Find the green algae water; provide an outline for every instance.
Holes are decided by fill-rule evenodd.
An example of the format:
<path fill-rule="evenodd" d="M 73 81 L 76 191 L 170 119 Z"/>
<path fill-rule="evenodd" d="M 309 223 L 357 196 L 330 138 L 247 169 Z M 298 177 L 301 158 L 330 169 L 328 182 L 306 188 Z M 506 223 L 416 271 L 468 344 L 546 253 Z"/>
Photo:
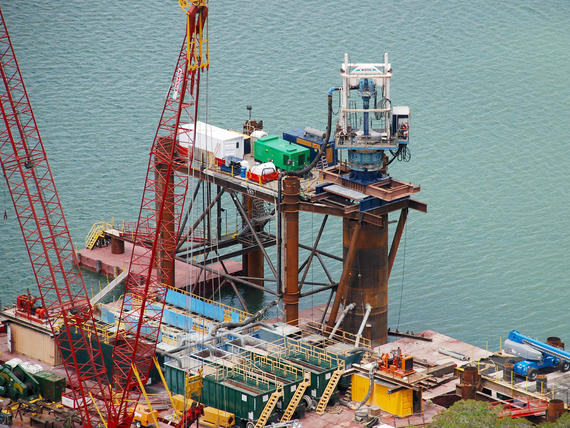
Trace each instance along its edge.
<path fill-rule="evenodd" d="M 210 1 L 210 70 L 202 85 L 201 119 L 221 127 L 238 129 L 247 117 L 246 104 L 253 104 L 253 117 L 264 121 L 267 131 L 277 133 L 303 126 L 326 127 L 326 91 L 340 83 L 339 68 L 346 51 L 353 62 L 379 62 L 388 51 L 393 69 L 392 102 L 412 107 L 411 162 L 391 165 L 392 176 L 422 186 L 415 198 L 428 203 L 428 215 L 411 211 L 390 281 L 389 326 L 407 330 L 434 329 L 482 347 L 498 348 L 499 338 L 514 328 L 534 337 L 558 336 L 570 341 L 568 309 L 570 230 L 569 140 L 570 6 L 566 1 L 463 2 L 415 1 L 384 3 L 371 0 L 341 2 L 225 1 Z M 176 1 L 118 2 L 108 0 L 28 3 L 8 0 L 1 4 L 76 246 L 81 248 L 92 223 L 103 219 L 137 219 L 149 152 L 184 32 L 184 16 Z M 0 268 L 3 305 L 12 303 L 17 295 L 36 286 L 5 181 L 0 181 L 0 192 L 8 220 L 0 220 Z M 319 247 L 340 253 L 341 222 L 332 220 Z M 300 225 L 305 244 L 315 239 L 321 218 L 303 214 Z M 325 302 L 326 294 L 303 299 L 302 308 Z M 262 305 L 264 296 L 247 292 L 254 309 Z M 97 287 L 98 277 L 86 274 L 89 287 Z M 308 280 L 316 281 L 321 272 L 309 271 Z M 224 301 L 238 305 L 230 293 L 224 293 Z M 341 265 L 329 268 L 338 280 Z"/>

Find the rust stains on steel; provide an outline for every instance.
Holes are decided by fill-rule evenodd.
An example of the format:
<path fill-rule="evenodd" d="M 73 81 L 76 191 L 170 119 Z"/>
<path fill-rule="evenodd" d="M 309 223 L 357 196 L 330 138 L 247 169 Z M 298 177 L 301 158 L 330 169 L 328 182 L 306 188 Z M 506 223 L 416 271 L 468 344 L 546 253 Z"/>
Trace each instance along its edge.
<path fill-rule="evenodd" d="M 364 223 L 358 229 L 358 224 L 352 220 L 344 219 L 343 224 L 343 241 L 344 251 L 347 252 L 353 241 L 355 232 L 359 229 L 359 237 L 356 241 L 353 260 L 348 266 L 349 272 L 347 276 L 347 288 L 345 298 L 346 303 L 355 303 L 356 307 L 346 315 L 343 326 L 344 329 L 351 332 L 358 331 L 364 322 L 363 337 L 370 339 L 374 345 L 387 343 L 388 288 L 388 227 L 387 214 L 384 214 L 383 228 Z M 371 306 L 370 315 L 366 318 L 366 304 Z"/>
<path fill-rule="evenodd" d="M 358 184 L 342 176 L 350 171 L 348 166 L 342 164 L 337 166 L 333 166 L 319 172 L 322 180 L 331 183 L 338 184 L 365 194 L 371 196 L 377 197 L 388 202 L 410 196 L 420 191 L 420 186 L 415 186 L 411 184 L 389 177 L 379 182 L 366 185 Z"/>
<path fill-rule="evenodd" d="M 299 232 L 299 199 L 300 181 L 298 177 L 294 176 L 286 176 L 283 180 L 283 199 L 281 205 L 281 209 L 284 215 L 284 236 L 285 262 L 284 266 L 285 288 L 285 292 L 283 298 L 287 323 L 297 324 L 298 316 L 299 289 L 298 282 L 298 270 L 299 258 L 298 254 Z"/>
<path fill-rule="evenodd" d="M 345 301 L 345 296 L 348 282 L 348 278 L 351 274 L 350 270 L 356 253 L 357 242 L 361 225 L 360 223 L 356 223 L 344 262 L 343 269 L 331 311 L 327 325 L 332 328 L 335 323 L 341 301 Z"/>
<path fill-rule="evenodd" d="M 420 334 L 416 334 L 413 332 L 405 331 L 407 332 L 401 332 L 397 329 L 392 331 L 389 327 L 388 330 L 388 335 L 391 336 L 403 337 L 407 338 L 411 338 L 423 341 L 432 342 L 432 338 L 426 337 Z"/>

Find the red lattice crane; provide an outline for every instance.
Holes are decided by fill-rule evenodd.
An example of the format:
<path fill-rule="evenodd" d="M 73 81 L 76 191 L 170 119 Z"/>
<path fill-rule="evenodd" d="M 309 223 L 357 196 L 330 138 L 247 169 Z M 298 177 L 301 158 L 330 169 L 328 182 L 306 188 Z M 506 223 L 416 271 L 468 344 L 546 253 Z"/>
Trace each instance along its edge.
<path fill-rule="evenodd" d="M 141 396 L 137 388 L 137 381 L 133 376 L 132 365 L 136 366 L 145 383 L 149 376 L 159 334 L 167 287 L 174 284 L 174 263 L 177 239 L 179 235 L 180 219 L 188 186 L 188 174 L 176 172 L 176 164 L 186 162 L 191 166 L 193 158 L 193 143 L 185 159 L 180 157 L 177 141 L 179 134 L 189 132 L 180 126 L 182 120 L 196 123 L 198 107 L 200 72 L 208 69 L 207 24 L 208 10 L 203 0 L 190 5 L 181 0 L 181 6 L 187 7 L 187 30 L 152 147 L 134 242 L 143 251 L 132 254 L 124 298 L 118 324 L 123 327 L 114 347 L 113 354 L 114 367 L 113 376 L 113 388 L 121 393 L 117 410 L 118 427 L 126 427 L 130 425 L 128 410 L 130 404 Z M 189 138 L 194 141 L 195 135 Z"/>
<path fill-rule="evenodd" d="M 0 104 L 3 126 L 0 132 L 0 161 L 18 219 L 46 314 L 57 345 L 62 355 L 67 377 L 75 398 L 81 405 L 84 426 L 92 426 L 92 417 L 89 411 L 89 391 L 110 406 L 110 392 L 98 337 L 94 332 L 93 314 L 81 271 L 76 268 L 76 256 L 46 155 L 2 13 L 0 10 L 1 23 L 0 32 L 0 72 L 3 84 L 0 88 Z M 78 360 L 77 355 L 88 355 L 86 364 Z"/>
<path fill-rule="evenodd" d="M 113 369 L 112 386 L 108 384 L 100 345 L 88 296 L 80 269 L 74 269 L 76 264 L 75 253 L 48 162 L 11 44 L 3 17 L 0 32 L 2 80 L 1 109 L 5 128 L 0 133 L 0 158 L 32 264 L 43 304 L 59 348 L 63 355 L 66 372 L 75 396 L 81 403 L 83 426 L 90 427 L 97 425 L 91 411 L 88 392 L 104 402 L 103 416 L 108 428 L 125 428 L 131 425 L 134 416 L 129 409 L 141 396 L 133 373 L 134 365 L 145 383 L 148 379 L 159 334 L 167 287 L 173 283 L 175 249 L 180 217 L 188 185 L 188 175 L 175 173 L 175 164 L 186 161 L 190 166 L 193 158 L 193 143 L 185 160 L 179 157 L 176 143 L 179 133 L 188 131 L 180 128 L 181 117 L 195 122 L 198 106 L 200 72 L 208 69 L 207 28 L 207 0 L 193 1 L 190 5 L 184 0 L 178 0 L 187 14 L 187 30 L 151 151 L 134 244 L 145 250 L 141 253 L 132 254 L 125 294 L 119 319 L 119 328 L 113 352 Z M 87 356 L 85 363 L 81 363 L 76 356 L 82 353 Z"/>

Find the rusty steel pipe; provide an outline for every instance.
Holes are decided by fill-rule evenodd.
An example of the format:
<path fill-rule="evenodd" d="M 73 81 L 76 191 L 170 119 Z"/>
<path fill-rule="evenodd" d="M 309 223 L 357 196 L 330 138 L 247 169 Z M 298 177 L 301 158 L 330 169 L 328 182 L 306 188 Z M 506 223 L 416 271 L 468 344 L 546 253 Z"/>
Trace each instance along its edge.
<path fill-rule="evenodd" d="M 261 278 L 259 279 L 251 279 L 252 282 L 260 286 L 264 286 L 264 282 L 262 278 L 264 277 L 264 255 L 260 248 L 242 255 L 242 264 L 248 277 L 253 278 Z M 254 219 L 254 210 L 253 197 L 244 194 L 243 198 L 247 213 L 250 220 Z M 258 227 L 257 232 L 261 231 Z M 246 247 L 245 243 L 242 247 Z M 244 227 L 247 226 L 244 222 Z"/>
<path fill-rule="evenodd" d="M 559 399 L 552 399 L 549 403 L 547 413 L 547 418 L 546 418 L 548 422 L 553 422 L 557 420 L 564 412 L 564 401 L 563 401 Z"/>
<path fill-rule="evenodd" d="M 475 399 L 476 395 L 477 388 L 479 381 L 479 375 L 477 367 L 471 366 L 467 366 L 464 370 L 463 375 L 463 379 L 461 383 L 462 399 Z"/>
<path fill-rule="evenodd" d="M 293 176 L 287 176 L 283 178 L 283 198 L 281 204 L 281 210 L 283 214 L 283 221 L 284 225 L 283 229 L 284 261 L 282 268 L 284 272 L 285 286 L 284 296 L 283 297 L 286 321 L 288 323 L 296 324 L 299 317 L 298 314 L 299 291 L 298 280 L 298 266 L 299 258 L 298 253 L 299 231 L 299 201 L 300 181 L 299 177 Z"/>
<path fill-rule="evenodd" d="M 125 247 L 124 240 L 114 236 L 111 236 L 111 253 L 114 254 L 123 254 L 125 251 Z"/>
<path fill-rule="evenodd" d="M 356 221 L 344 218 L 343 223 L 343 243 L 345 259 L 349 255 L 350 245 L 356 245 L 353 249 L 354 255 L 346 276 L 347 282 L 346 290 L 344 295 L 345 301 L 357 303 L 355 309 L 346 316 L 344 323 L 344 330 L 356 333 L 359 329 L 366 315 L 366 304 L 370 304 L 371 310 L 365 325 L 371 327 L 364 329 L 362 336 L 371 340 L 376 345 L 386 343 L 388 337 L 387 326 L 388 304 L 388 221 L 386 213 L 383 217 L 383 228 L 366 223 L 358 224 Z M 358 232 L 358 239 L 354 241 L 354 236 Z"/>

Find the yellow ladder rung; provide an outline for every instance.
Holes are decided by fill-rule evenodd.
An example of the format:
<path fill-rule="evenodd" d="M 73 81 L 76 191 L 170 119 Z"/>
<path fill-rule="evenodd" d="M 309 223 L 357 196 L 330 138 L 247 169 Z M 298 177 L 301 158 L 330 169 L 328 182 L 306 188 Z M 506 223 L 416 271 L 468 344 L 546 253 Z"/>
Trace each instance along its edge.
<path fill-rule="evenodd" d="M 292 398 L 291 399 L 289 404 L 280 421 L 281 422 L 286 422 L 290 420 L 294 413 L 304 393 L 311 383 L 310 373 L 305 371 L 304 375 L 304 379 L 298 386 Z"/>
<path fill-rule="evenodd" d="M 332 395 L 344 371 L 343 369 L 336 369 L 333 373 L 318 404 L 316 411 L 317 416 L 323 414 Z"/>
<path fill-rule="evenodd" d="M 265 426 L 278 401 L 283 395 L 283 389 L 282 385 L 278 385 L 277 389 L 272 393 L 257 422 L 254 428 L 261 428 Z"/>

